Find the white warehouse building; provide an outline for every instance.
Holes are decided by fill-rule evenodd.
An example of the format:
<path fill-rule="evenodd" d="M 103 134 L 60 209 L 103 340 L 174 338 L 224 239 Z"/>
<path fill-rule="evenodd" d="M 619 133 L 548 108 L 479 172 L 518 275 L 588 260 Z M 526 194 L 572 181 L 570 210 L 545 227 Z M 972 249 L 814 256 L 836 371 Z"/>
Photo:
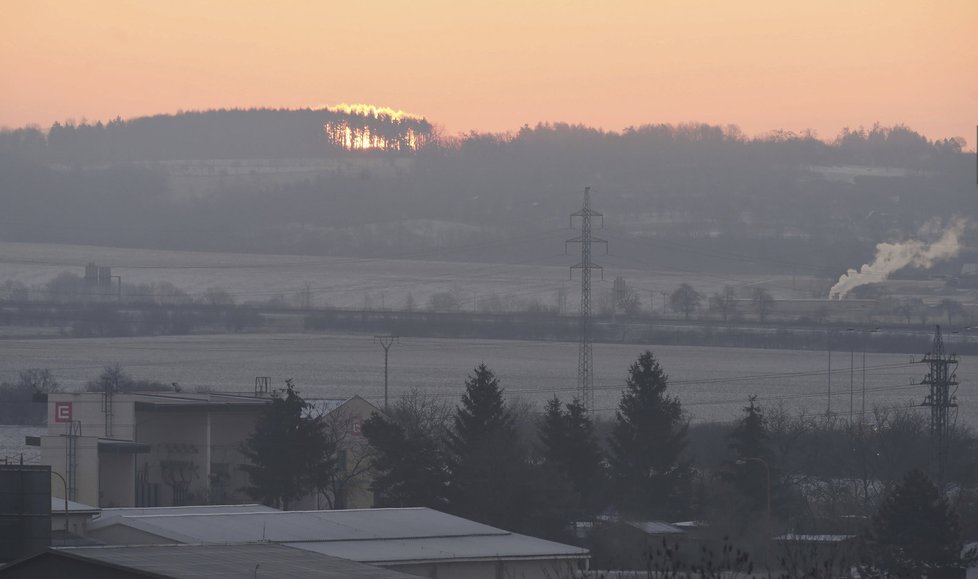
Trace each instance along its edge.
<path fill-rule="evenodd" d="M 574 576 L 575 572 L 586 568 L 589 554 L 586 549 L 510 532 L 427 508 L 398 508 L 321 511 L 277 511 L 262 507 L 251 509 L 240 506 L 228 509 L 191 508 L 183 512 L 178 509 L 131 509 L 109 510 L 88 525 L 88 537 L 109 545 L 273 543 L 429 578 L 496 579 L 511 577 L 538 579 Z"/>

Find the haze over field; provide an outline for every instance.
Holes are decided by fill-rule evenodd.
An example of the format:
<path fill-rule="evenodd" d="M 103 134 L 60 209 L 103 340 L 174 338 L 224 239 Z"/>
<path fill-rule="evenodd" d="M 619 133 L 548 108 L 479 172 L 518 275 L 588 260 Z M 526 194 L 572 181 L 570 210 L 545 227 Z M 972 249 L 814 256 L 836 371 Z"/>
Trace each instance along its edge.
<path fill-rule="evenodd" d="M 27 363 L 48 367 L 67 388 L 81 388 L 107 365 L 118 364 L 136 377 L 168 384 L 178 382 L 187 392 L 199 387 L 221 391 L 252 392 L 255 376 L 270 376 L 278 385 L 291 378 L 308 398 L 344 398 L 358 393 L 379 404 L 383 398 L 383 351 L 368 335 L 277 335 L 162 337 L 115 339 L 5 340 L 6 355 L 0 365 L 0 376 L 12 376 Z M 770 409 L 781 405 L 792 414 L 818 415 L 825 412 L 828 360 L 826 351 L 786 351 L 758 349 L 656 346 L 655 353 L 669 373 L 671 388 L 696 422 L 723 421 L 737 413 L 747 396 L 756 395 Z M 551 397 L 571 398 L 576 390 L 576 366 L 566 363 L 576 357 L 577 344 L 499 340 L 454 340 L 423 338 L 404 338 L 390 350 L 391 396 L 398 397 L 416 388 L 454 404 L 471 369 L 482 362 L 495 369 L 507 396 L 531 402 L 538 410 Z M 920 366 L 910 364 L 905 354 L 869 354 L 867 361 L 867 413 L 877 407 L 912 406 L 921 389 L 910 382 L 919 380 Z M 603 418 L 612 417 L 629 365 L 643 348 L 642 344 L 600 344 L 596 346 L 596 409 Z M 848 417 L 850 398 L 849 351 L 834 353 L 832 410 Z M 969 391 L 958 394 L 962 407 L 959 418 L 962 424 L 978 424 L 978 399 Z M 862 407 L 862 365 L 858 351 L 855 358 L 854 411 L 858 416 Z M 958 378 L 969 384 L 978 376 L 978 364 L 966 356 Z"/>

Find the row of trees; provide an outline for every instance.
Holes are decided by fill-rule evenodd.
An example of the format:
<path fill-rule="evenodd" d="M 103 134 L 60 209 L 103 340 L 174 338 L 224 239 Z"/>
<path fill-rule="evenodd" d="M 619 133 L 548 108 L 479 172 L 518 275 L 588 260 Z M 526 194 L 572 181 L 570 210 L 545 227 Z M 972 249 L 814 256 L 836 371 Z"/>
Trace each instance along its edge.
<path fill-rule="evenodd" d="M 328 152 L 327 143 L 339 149 L 350 148 L 350 139 L 385 150 L 370 138 L 397 145 L 392 150 L 417 149 L 416 143 L 434 141 L 433 125 L 425 119 L 370 105 L 342 105 L 334 107 L 311 109 L 270 109 L 264 108 L 198 111 L 96 122 L 70 120 L 54 123 L 46 132 L 36 127 L 0 131 L 0 154 L 16 153 L 23 156 L 43 156 L 62 163 L 108 162 L 133 160 L 316 157 Z M 788 154 L 819 158 L 824 163 L 837 162 L 836 156 L 846 155 L 851 163 L 898 166 L 925 163 L 937 157 L 961 152 L 965 144 L 962 138 L 930 140 L 904 126 L 844 129 L 830 144 L 820 140 L 811 132 L 799 134 L 779 130 L 750 139 L 736 127 L 688 123 L 676 125 L 652 124 L 629 128 L 619 133 L 564 123 L 527 125 L 515 134 L 475 134 L 443 139 L 437 145 L 448 148 L 487 148 L 512 143 L 526 149 L 561 141 L 579 148 L 612 147 L 626 150 L 637 145 L 652 148 L 701 147 L 715 154 L 739 148 L 753 149 L 754 154 L 778 147 Z"/>
<path fill-rule="evenodd" d="M 613 422 L 595 422 L 580 401 L 549 400 L 542 413 L 529 420 L 520 403 L 508 403 L 492 370 L 481 364 L 466 381 L 462 401 L 454 410 L 418 393 L 398 401 L 386 415 L 376 414 L 362 425 L 371 450 L 372 488 L 376 506 L 426 506 L 512 530 L 569 541 L 572 521 L 621 520 L 695 520 L 707 522 L 709 533 L 739 537 L 735 542 L 758 551 L 778 529 L 792 528 L 799 532 L 858 532 L 862 538 L 859 559 L 869 577 L 881 570 L 962 568 L 973 556 L 961 553 L 962 533 L 978 533 L 971 523 L 961 529 L 955 509 L 918 467 L 926 464 L 929 451 L 926 429 L 907 415 L 878 412 L 876 426 L 841 422 L 835 417 L 791 419 L 778 411 L 770 418 L 752 397 L 738 420 L 717 439 L 710 437 L 710 427 L 691 427 L 678 399 L 668 393 L 668 378 L 651 352 L 645 352 L 630 367 Z M 284 398 L 276 398 L 268 415 L 245 444 L 245 453 L 253 462 L 251 496 L 284 508 L 308 491 L 326 489 L 335 450 L 319 418 L 304 415 L 302 401 L 290 386 Z M 950 474 L 960 483 L 958 506 L 965 509 L 974 476 L 975 439 L 964 436 L 952 448 L 961 466 Z M 595 559 L 608 565 L 608 547 L 594 537 Z M 310 452 L 299 457 L 280 452 L 289 436 L 298 437 L 288 452 Z M 283 428 L 282 411 L 303 424 Z M 869 524 L 851 526 L 864 512 Z M 726 449 L 717 454 L 717 441 Z"/>
<path fill-rule="evenodd" d="M 695 290 L 689 283 L 683 283 L 669 296 L 669 304 L 673 311 L 683 315 L 685 320 L 689 320 L 691 315 L 701 308 L 705 295 Z M 735 287 L 727 285 L 720 291 L 709 296 L 708 302 L 710 311 L 717 312 L 725 322 L 738 315 L 740 306 Z M 766 289 L 759 287 L 752 288 L 750 303 L 760 321 L 765 321 L 775 307 L 775 301 L 772 295 Z"/>
<path fill-rule="evenodd" d="M 679 401 L 666 394 L 666 376 L 650 352 L 646 352 L 632 365 L 610 442 L 609 465 L 589 415 L 578 399 L 565 404 L 554 398 L 534 429 L 540 444 L 528 443 L 518 409 L 505 402 L 500 384 L 491 370 L 483 364 L 468 378 L 460 405 L 451 413 L 418 396 L 400 401 L 387 416 L 376 414 L 363 424 L 362 430 L 373 451 L 373 487 L 376 506 L 429 506 L 502 527 L 550 536 L 562 536 L 570 520 L 599 513 L 613 496 L 616 507 L 632 516 L 674 517 L 683 513 L 691 472 L 689 462 L 682 459 L 687 426 Z M 307 405 L 289 384 L 284 394 L 277 394 L 242 450 L 252 462 L 250 492 L 255 499 L 285 507 L 308 492 L 325 489 L 335 443 L 311 442 L 305 437 L 326 437 L 322 418 L 305 414 Z M 281 448 L 286 447 L 302 456 L 282 456 Z"/>
<path fill-rule="evenodd" d="M 105 122 L 55 122 L 46 132 L 32 127 L 0 132 L 0 153 L 44 162 L 87 165 L 136 161 L 153 161 L 199 159 L 243 159 L 320 158 L 336 155 L 346 150 L 371 148 L 380 151 L 415 152 L 433 139 L 433 126 L 425 119 L 398 115 L 373 107 L 335 107 L 314 109 L 279 109 L 215 110 L 143 117 L 126 120 L 118 118 Z"/>

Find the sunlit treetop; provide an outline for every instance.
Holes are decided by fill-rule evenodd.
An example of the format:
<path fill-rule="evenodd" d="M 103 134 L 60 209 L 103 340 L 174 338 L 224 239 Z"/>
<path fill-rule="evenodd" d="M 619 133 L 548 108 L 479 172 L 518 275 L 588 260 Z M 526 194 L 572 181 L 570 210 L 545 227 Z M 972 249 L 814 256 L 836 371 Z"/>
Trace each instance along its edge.
<path fill-rule="evenodd" d="M 367 104 L 343 104 L 324 107 L 335 116 L 324 124 L 325 135 L 331 144 L 347 150 L 373 150 L 406 152 L 420 150 L 432 139 L 433 127 L 425 118 L 399 110 Z"/>

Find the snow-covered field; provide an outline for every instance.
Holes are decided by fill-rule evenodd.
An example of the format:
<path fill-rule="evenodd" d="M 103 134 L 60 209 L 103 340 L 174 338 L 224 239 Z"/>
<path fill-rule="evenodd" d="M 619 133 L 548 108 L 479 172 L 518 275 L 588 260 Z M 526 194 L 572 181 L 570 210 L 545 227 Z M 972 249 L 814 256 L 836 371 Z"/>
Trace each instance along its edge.
<path fill-rule="evenodd" d="M 307 288 L 312 306 L 402 308 L 409 293 L 417 306 L 422 308 L 433 293 L 451 291 L 461 300 L 463 309 L 472 310 L 484 299 L 497 295 L 503 305 L 519 308 L 530 300 L 555 307 L 561 289 L 566 293 L 567 306 L 575 310 L 579 297 L 580 278 L 569 279 L 569 267 L 580 259 L 563 253 L 564 240 L 574 232 L 561 230 L 542 237 L 538 242 L 555 249 L 549 265 L 496 264 L 459 261 L 437 261 L 438 254 L 416 254 L 410 259 L 386 259 L 166 251 L 85 246 L 0 242 L 0 284 L 11 280 L 38 287 L 65 270 L 82 276 L 89 261 L 112 267 L 112 274 L 122 276 L 124 284 L 150 284 L 167 282 L 194 295 L 214 286 L 230 292 L 239 302 L 260 301 L 276 298 L 302 304 Z M 596 273 L 592 284 L 596 307 L 609 295 L 615 278 L 620 275 L 637 291 L 644 310 L 652 299 L 657 310 L 662 308 L 662 292 L 672 292 L 686 281 L 706 296 L 728 284 L 744 288 L 744 298 L 755 284 L 765 286 L 777 297 L 811 297 L 809 289 L 818 283 L 806 277 L 792 281 L 791 276 L 723 275 L 671 270 L 638 269 L 613 255 L 601 256 L 599 262 L 605 266 L 603 281 Z"/>
<path fill-rule="evenodd" d="M 305 397 L 343 397 L 359 393 L 376 402 L 383 401 L 383 350 L 370 336 L 331 334 L 249 334 L 200 336 L 88 339 L 0 339 L 0 380 L 13 380 L 18 371 L 32 367 L 49 368 L 67 388 L 79 388 L 107 365 L 118 364 L 135 377 L 179 384 L 189 391 L 199 386 L 228 391 L 253 391 L 255 376 L 270 376 L 276 385 L 292 377 Z M 678 396 L 694 420 L 730 420 L 736 418 L 749 395 L 756 394 L 767 407 L 782 404 L 793 412 L 822 413 L 826 408 L 828 355 L 823 351 L 801 351 L 671 346 L 651 347 L 670 376 L 671 392 Z M 577 345 L 572 343 L 412 338 L 403 338 L 390 349 L 390 389 L 392 398 L 416 387 L 455 402 L 461 393 L 466 375 L 482 361 L 497 373 L 508 397 L 520 396 L 539 404 L 555 394 L 568 400 L 576 390 Z M 926 367 L 909 364 L 909 356 L 896 354 L 867 354 L 866 406 L 920 404 L 926 387 L 910 385 L 924 377 Z M 596 408 L 610 416 L 622 389 L 627 368 L 645 348 L 639 345 L 601 344 L 594 345 Z M 861 352 L 854 353 L 855 369 L 850 376 L 850 352 L 833 352 L 832 411 L 849 417 L 851 375 L 854 411 L 858 416 L 862 403 Z M 960 421 L 978 427 L 978 398 L 970 387 L 978 378 L 978 359 L 963 358 L 959 372 Z"/>

